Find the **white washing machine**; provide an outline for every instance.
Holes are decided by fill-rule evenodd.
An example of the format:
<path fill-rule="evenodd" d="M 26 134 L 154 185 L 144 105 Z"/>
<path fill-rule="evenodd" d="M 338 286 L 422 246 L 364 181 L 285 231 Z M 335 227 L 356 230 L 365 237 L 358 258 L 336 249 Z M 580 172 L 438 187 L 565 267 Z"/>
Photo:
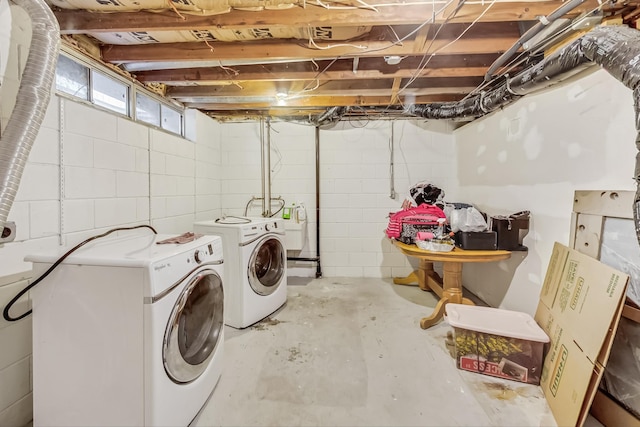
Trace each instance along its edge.
<path fill-rule="evenodd" d="M 185 244 L 156 244 L 172 236 L 154 234 L 146 230 L 94 240 L 72 254 L 31 291 L 33 314 L 33 388 L 34 426 L 187 426 L 197 415 L 213 391 L 221 374 L 223 351 L 223 252 L 221 238 L 214 236 L 204 236 Z M 33 262 L 37 278 L 61 256 L 61 252 L 30 255 L 24 259 Z"/>
<path fill-rule="evenodd" d="M 235 328 L 245 328 L 265 318 L 281 307 L 287 301 L 286 249 L 284 241 L 285 233 L 283 220 L 279 218 L 247 217 L 233 217 L 229 216 L 209 221 L 195 222 L 193 231 L 197 233 L 218 235 L 222 237 L 225 256 L 225 324 Z"/>

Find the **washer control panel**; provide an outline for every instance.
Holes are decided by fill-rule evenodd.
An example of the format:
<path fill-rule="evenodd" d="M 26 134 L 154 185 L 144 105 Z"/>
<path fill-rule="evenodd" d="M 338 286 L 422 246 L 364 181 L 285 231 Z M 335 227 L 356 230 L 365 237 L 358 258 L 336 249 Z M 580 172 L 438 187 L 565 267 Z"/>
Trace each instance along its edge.
<path fill-rule="evenodd" d="M 149 265 L 151 282 L 153 287 L 152 296 L 159 294 L 166 288 L 171 286 L 184 277 L 184 275 L 198 267 L 199 265 L 223 260 L 222 238 L 218 236 L 205 236 L 192 242 L 174 246 L 182 251 L 166 258 L 160 259 L 154 262 Z"/>
<path fill-rule="evenodd" d="M 241 232 L 242 241 L 246 241 L 259 236 L 263 235 L 267 233 L 271 233 L 284 234 L 285 232 L 283 220 L 279 218 L 274 218 L 272 219 L 266 219 L 263 221 L 254 221 L 251 223 L 243 226 Z"/>

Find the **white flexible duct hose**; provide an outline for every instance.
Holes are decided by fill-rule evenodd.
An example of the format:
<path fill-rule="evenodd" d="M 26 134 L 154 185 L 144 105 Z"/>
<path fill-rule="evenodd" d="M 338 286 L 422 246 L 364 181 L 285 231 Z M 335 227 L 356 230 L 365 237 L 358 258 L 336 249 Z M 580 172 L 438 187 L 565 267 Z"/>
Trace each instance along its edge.
<path fill-rule="evenodd" d="M 44 0 L 13 0 L 15 4 L 23 8 L 32 19 L 32 42 L 18 92 L 16 103 L 5 130 L 0 139 L 0 232 L 4 228 L 11 207 L 15 198 L 28 156 L 45 115 L 49 103 L 52 85 L 54 80 L 60 41 L 59 25 L 51 10 Z"/>

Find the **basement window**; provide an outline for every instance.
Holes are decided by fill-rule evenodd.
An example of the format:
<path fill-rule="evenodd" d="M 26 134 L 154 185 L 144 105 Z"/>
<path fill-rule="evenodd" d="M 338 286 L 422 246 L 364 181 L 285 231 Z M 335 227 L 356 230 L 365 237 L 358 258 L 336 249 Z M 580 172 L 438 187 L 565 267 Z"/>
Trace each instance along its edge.
<path fill-rule="evenodd" d="M 88 100 L 89 74 L 89 68 L 63 55 L 59 55 L 58 60 L 56 74 L 56 90 L 84 100 Z"/>
<path fill-rule="evenodd" d="M 123 83 L 113 79 L 98 71 L 93 70 L 92 75 L 92 99 L 94 104 L 108 109 L 124 115 L 128 115 L 129 97 L 129 87 Z"/>
<path fill-rule="evenodd" d="M 64 48 L 58 58 L 56 73 L 56 88 L 58 92 L 108 110 L 128 117 L 134 120 L 154 126 L 180 136 L 184 136 L 184 110 L 180 108 L 179 104 L 175 104 L 149 90 L 142 85 L 124 77 L 100 63 L 71 50 L 66 50 Z"/>
<path fill-rule="evenodd" d="M 136 120 L 142 121 L 149 124 L 160 127 L 161 118 L 160 103 L 152 98 L 140 93 L 136 93 Z"/>
<path fill-rule="evenodd" d="M 178 134 L 182 134 L 182 114 L 178 111 L 161 103 L 161 127 L 166 130 Z"/>
<path fill-rule="evenodd" d="M 137 91 L 136 96 L 136 120 L 141 121 L 156 126 L 173 133 L 182 135 L 182 113 L 174 108 L 172 108 L 156 99 L 141 93 Z"/>

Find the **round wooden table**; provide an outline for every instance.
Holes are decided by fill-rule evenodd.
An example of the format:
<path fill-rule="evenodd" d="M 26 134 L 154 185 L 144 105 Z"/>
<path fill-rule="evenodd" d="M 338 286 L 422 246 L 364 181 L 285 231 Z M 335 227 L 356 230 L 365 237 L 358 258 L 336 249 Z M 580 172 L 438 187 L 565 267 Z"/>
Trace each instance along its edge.
<path fill-rule="evenodd" d="M 414 271 L 407 277 L 393 279 L 394 284 L 405 285 L 418 285 L 422 290 L 435 292 L 440 299 L 431 315 L 421 319 L 420 324 L 421 328 L 426 329 L 435 324 L 443 318 L 446 304 L 451 303 L 474 305 L 473 301 L 463 297 L 462 280 L 462 267 L 464 263 L 493 262 L 510 258 L 512 252 L 501 250 L 464 250 L 457 247 L 449 252 L 434 252 L 421 249 L 414 245 L 409 245 L 393 240 L 393 244 L 404 254 L 419 259 L 419 269 Z M 438 273 L 434 271 L 433 262 L 443 262 L 443 277 L 441 278 Z"/>

